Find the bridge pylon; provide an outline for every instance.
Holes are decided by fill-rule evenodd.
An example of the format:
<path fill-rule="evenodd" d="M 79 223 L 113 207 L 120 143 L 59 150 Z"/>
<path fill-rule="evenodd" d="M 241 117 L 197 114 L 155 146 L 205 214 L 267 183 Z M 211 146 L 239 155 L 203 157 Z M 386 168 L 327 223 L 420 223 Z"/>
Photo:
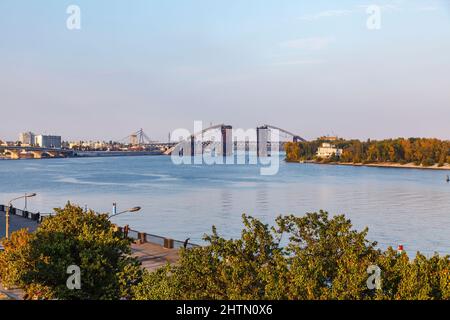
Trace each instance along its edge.
<path fill-rule="evenodd" d="M 269 154 L 267 144 L 269 136 L 269 129 L 267 125 L 257 127 L 257 156 L 260 157 L 267 157 Z"/>
<path fill-rule="evenodd" d="M 222 143 L 222 148 L 221 152 L 224 157 L 232 156 L 233 154 L 233 148 L 234 146 L 233 141 L 233 137 L 232 126 L 228 125 L 222 125 L 221 129 Z"/>

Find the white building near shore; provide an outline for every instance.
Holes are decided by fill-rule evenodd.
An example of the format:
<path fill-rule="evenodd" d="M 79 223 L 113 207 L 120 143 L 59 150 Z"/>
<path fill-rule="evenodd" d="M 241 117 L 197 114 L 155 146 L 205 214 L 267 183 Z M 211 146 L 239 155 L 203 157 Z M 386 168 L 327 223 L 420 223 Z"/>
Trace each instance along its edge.
<path fill-rule="evenodd" d="M 329 158 L 334 155 L 338 157 L 340 157 L 342 154 L 343 150 L 335 147 L 335 146 L 329 143 L 322 143 L 322 146 L 318 148 L 317 155 L 318 157 L 323 158 Z"/>

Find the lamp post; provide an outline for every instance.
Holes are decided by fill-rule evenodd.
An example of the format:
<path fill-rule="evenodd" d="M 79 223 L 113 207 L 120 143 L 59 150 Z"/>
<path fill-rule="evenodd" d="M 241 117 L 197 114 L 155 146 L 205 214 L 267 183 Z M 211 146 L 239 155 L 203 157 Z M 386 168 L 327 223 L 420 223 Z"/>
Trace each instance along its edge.
<path fill-rule="evenodd" d="M 114 214 L 108 216 L 108 220 L 109 220 L 113 217 L 115 217 L 122 214 L 127 213 L 132 213 L 137 212 L 141 210 L 141 207 L 134 207 L 132 208 L 131 208 L 127 210 L 116 213 L 112 213 Z"/>
<path fill-rule="evenodd" d="M 15 198 L 9 201 L 6 210 L 6 216 L 5 214 L 6 220 L 6 227 L 5 231 L 6 239 L 9 239 L 9 225 L 10 209 L 11 205 L 12 207 L 12 202 L 16 201 L 17 200 L 23 199 L 27 200 L 29 198 L 36 196 L 36 193 L 31 193 L 33 194 L 26 194 L 23 196 Z"/>

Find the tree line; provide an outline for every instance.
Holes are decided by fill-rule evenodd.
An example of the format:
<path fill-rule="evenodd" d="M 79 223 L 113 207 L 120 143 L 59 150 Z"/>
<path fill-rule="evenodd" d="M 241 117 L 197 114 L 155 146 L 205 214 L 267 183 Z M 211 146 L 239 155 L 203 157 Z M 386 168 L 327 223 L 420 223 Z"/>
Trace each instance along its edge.
<path fill-rule="evenodd" d="M 414 299 L 450 300 L 450 257 L 436 255 L 427 257 L 419 253 L 411 260 L 405 252 L 400 253 L 391 248 L 384 251 L 377 248 L 377 243 L 367 240 L 368 230 L 358 231 L 353 229 L 351 222 L 342 215 L 331 217 L 325 212 L 311 213 L 301 216 L 279 216 L 272 227 L 250 216 L 243 215 L 243 229 L 238 239 L 226 239 L 220 236 L 214 226 L 211 234 L 205 236 L 205 246 L 181 250 L 180 260 L 176 264 L 168 265 L 153 272 L 143 269 L 138 260 L 131 255 L 131 240 L 121 233 L 108 219 L 107 214 L 97 215 L 93 211 L 85 212 L 82 208 L 68 204 L 64 209 L 57 209 L 57 215 L 46 219 L 33 234 L 23 229 L 14 233 L 9 240 L 3 239 L 4 252 L 0 252 L 0 280 L 6 286 L 18 286 L 25 289 L 27 299 L 79 299 L 196 300 L 200 299 L 215 300 L 258 300 L 265 299 L 280 300 L 363 299 L 367 300 Z M 71 290 L 67 285 L 67 268 L 71 265 L 77 265 L 81 270 L 79 290 Z M 370 277 L 375 275 L 380 277 L 372 281 Z"/>
<path fill-rule="evenodd" d="M 325 140 L 317 140 L 309 142 L 290 143 L 286 144 L 286 160 L 294 162 L 305 160 L 327 161 L 364 164 L 371 163 L 397 163 L 401 164 L 414 163 L 415 165 L 430 166 L 436 165 L 443 166 L 450 163 L 450 141 L 428 138 L 399 138 L 397 139 L 389 139 L 377 141 L 373 140 L 362 141 L 358 140 L 338 140 L 331 143 L 337 147 L 335 148 L 343 149 L 343 154 L 339 157 L 334 156 L 329 159 L 321 159 L 316 156 L 317 150 Z"/>

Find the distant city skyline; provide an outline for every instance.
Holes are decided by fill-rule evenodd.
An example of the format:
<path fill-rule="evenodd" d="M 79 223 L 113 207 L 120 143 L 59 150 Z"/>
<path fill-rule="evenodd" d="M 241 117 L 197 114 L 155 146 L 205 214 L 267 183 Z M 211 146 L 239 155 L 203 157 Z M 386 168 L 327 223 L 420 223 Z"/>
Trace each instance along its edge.
<path fill-rule="evenodd" d="M 372 139 L 403 137 L 433 137 L 450 140 L 450 0 L 333 1 L 262 0 L 189 0 L 152 0 L 42 1 L 4 0 L 0 2 L 0 99 L 1 113 L 0 140 L 17 140 L 21 132 L 62 135 L 63 140 L 119 140 L 142 128 L 154 140 L 167 141 L 169 132 L 179 128 L 193 129 L 194 120 L 217 124 L 223 123 L 246 129 L 267 123 L 282 127 L 310 139 L 325 135 L 336 135 L 347 138 Z M 77 5 L 81 10 L 81 30 L 69 30 L 66 25 L 69 5 Z M 381 10 L 380 30 L 369 30 L 367 7 L 377 5 Z"/>

